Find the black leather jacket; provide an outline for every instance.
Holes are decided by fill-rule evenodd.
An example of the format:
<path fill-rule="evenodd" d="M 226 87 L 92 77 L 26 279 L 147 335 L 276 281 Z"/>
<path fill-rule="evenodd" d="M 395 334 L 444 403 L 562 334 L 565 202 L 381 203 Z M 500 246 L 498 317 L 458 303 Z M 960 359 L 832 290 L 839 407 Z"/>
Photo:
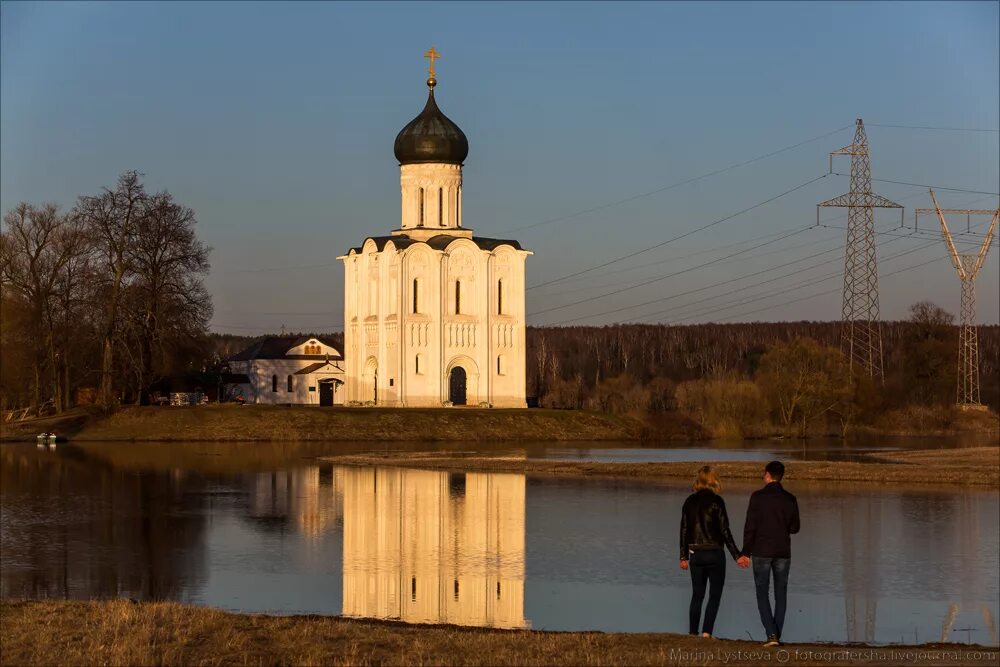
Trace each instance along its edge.
<path fill-rule="evenodd" d="M 680 528 L 680 559 L 685 560 L 689 559 L 689 551 L 701 549 L 721 549 L 724 545 L 735 560 L 740 554 L 729 528 L 729 522 L 725 504 L 722 497 L 707 489 L 702 489 L 691 494 L 683 504 Z"/>

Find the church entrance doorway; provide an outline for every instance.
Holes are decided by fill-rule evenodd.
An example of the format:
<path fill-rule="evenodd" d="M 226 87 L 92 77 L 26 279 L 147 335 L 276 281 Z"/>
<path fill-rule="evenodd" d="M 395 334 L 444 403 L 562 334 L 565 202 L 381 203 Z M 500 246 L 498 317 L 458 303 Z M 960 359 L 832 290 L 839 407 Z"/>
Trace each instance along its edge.
<path fill-rule="evenodd" d="M 367 362 L 362 377 L 362 401 L 377 404 L 378 398 L 378 385 L 377 362 L 374 357 L 370 357 Z"/>
<path fill-rule="evenodd" d="M 331 378 L 330 380 L 321 380 L 319 383 L 319 402 L 320 406 L 334 406 L 334 400 L 335 382 Z"/>
<path fill-rule="evenodd" d="M 460 366 L 456 366 L 450 371 L 449 386 L 449 399 L 453 405 L 466 405 L 467 401 L 467 375 L 465 369 Z"/>

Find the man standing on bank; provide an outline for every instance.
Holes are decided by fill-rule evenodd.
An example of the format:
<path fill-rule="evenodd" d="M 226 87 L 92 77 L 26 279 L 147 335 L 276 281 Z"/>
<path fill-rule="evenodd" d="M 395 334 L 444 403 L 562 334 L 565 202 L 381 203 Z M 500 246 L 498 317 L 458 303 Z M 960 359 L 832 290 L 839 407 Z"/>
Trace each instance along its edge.
<path fill-rule="evenodd" d="M 767 637 L 766 646 L 779 646 L 786 610 L 787 587 L 790 565 L 790 535 L 800 531 L 799 511 L 796 498 L 782 487 L 781 482 L 786 468 L 780 461 L 772 461 L 766 465 L 763 478 L 766 486 L 751 495 L 745 523 L 742 559 L 752 559 L 758 609 Z M 769 591 L 772 574 L 774 581 L 774 606 L 772 611 Z"/>

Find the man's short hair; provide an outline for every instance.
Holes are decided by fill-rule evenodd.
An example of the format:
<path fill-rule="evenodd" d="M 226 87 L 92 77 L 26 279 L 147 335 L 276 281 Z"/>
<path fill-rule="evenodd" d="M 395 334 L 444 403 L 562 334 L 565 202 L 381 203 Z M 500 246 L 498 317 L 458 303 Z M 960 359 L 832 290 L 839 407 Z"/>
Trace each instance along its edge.
<path fill-rule="evenodd" d="M 765 468 L 765 472 L 769 474 L 774 481 L 780 481 L 783 477 L 785 470 L 785 466 L 779 461 L 770 461 Z"/>

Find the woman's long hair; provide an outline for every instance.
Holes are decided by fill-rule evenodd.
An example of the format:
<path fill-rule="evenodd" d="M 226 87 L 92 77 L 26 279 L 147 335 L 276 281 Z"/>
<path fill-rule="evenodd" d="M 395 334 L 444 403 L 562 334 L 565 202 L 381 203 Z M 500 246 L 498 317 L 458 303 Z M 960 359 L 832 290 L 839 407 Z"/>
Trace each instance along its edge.
<path fill-rule="evenodd" d="M 722 487 L 721 483 L 716 472 L 711 466 L 705 465 L 699 469 L 694 483 L 692 489 L 696 492 L 705 489 L 710 490 L 717 494 L 721 493 Z"/>

